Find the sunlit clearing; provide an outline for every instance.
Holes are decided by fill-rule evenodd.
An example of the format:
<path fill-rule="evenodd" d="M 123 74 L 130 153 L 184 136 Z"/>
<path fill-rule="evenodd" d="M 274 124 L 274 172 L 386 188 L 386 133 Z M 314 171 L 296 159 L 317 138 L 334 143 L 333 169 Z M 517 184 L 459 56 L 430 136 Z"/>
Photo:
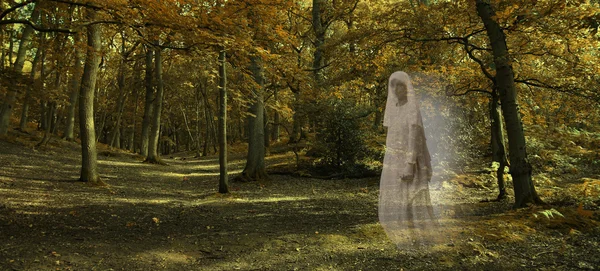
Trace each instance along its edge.
<path fill-rule="evenodd" d="M 162 261 L 166 262 L 167 265 L 172 264 L 186 264 L 190 261 L 194 260 L 194 258 L 190 256 L 183 253 L 179 253 L 167 251 L 153 251 L 149 252 L 138 253 L 136 256 L 137 259 L 152 258 L 147 260 L 155 260 L 159 259 Z"/>
<path fill-rule="evenodd" d="M 219 164 L 214 164 L 216 165 L 200 165 L 192 167 L 193 170 L 219 170 L 220 167 Z M 246 163 L 246 161 L 244 160 L 240 160 L 238 161 L 229 161 L 228 164 L 229 167 L 237 165 L 241 165 Z"/>
<path fill-rule="evenodd" d="M 113 202 L 121 202 L 133 204 L 169 204 L 175 202 L 179 203 L 182 200 L 176 200 L 165 198 L 145 199 L 141 200 L 143 199 L 123 198 L 111 198 L 110 201 Z"/>
<path fill-rule="evenodd" d="M 268 197 L 270 198 L 254 199 L 241 199 L 239 198 L 234 200 L 237 201 L 241 202 L 258 203 L 279 202 L 292 201 L 298 201 L 309 200 L 309 198 L 307 197 Z"/>
<path fill-rule="evenodd" d="M 118 166 L 137 167 L 152 167 L 153 165 L 141 163 L 142 162 L 126 162 L 114 161 L 100 160 L 97 162 L 101 165 Z"/>
<path fill-rule="evenodd" d="M 50 212 L 46 212 L 32 211 L 18 211 L 15 213 L 26 215 L 51 215 Z"/>
<path fill-rule="evenodd" d="M 289 158 L 293 157 L 290 155 L 293 153 L 289 152 L 287 153 L 271 155 L 265 158 L 266 160 L 270 160 L 282 158 Z"/>
<path fill-rule="evenodd" d="M 159 175 L 163 177 L 172 178 L 178 178 L 182 179 L 185 177 L 200 177 L 215 176 L 219 176 L 219 172 L 197 172 L 189 174 L 187 174 L 172 172 L 158 173 L 152 172 L 154 173 L 141 173 L 145 176 L 154 176 Z M 241 168 L 240 170 L 230 170 L 227 172 L 231 175 L 232 174 L 238 174 L 242 172 Z"/>

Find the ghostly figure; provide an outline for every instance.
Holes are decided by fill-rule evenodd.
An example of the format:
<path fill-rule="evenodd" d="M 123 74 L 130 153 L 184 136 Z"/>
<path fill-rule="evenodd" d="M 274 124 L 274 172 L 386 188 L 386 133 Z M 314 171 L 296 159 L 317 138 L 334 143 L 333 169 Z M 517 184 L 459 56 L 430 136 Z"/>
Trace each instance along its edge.
<path fill-rule="evenodd" d="M 379 209 L 379 220 L 388 236 L 397 246 L 410 245 L 418 245 L 430 240 L 430 236 L 436 232 L 436 224 L 431 203 L 428 184 L 432 176 L 431 159 L 427 146 L 422 120 L 418 104 L 410 78 L 405 72 L 397 71 L 390 76 L 388 84 L 388 95 L 384 118 L 384 126 L 388 127 L 386 143 L 386 150 L 380 182 Z"/>

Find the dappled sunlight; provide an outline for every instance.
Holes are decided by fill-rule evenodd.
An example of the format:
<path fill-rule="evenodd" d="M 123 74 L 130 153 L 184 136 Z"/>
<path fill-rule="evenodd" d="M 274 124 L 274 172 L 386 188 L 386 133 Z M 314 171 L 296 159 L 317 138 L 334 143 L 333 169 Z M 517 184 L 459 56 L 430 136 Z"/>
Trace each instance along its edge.
<path fill-rule="evenodd" d="M 26 191 L 10 189 L 0 188 L 0 196 L 4 199 L 6 199 L 8 203 L 13 205 L 17 203 L 24 206 L 36 206 L 47 207 L 48 203 L 54 200 L 50 198 L 50 194 L 46 191 L 39 190 L 37 191 Z"/>
<path fill-rule="evenodd" d="M 287 196 L 285 197 L 278 197 L 258 198 L 254 199 L 246 198 L 240 198 L 232 199 L 236 202 L 261 203 L 268 203 L 279 202 L 296 201 L 300 201 L 311 200 L 310 198 L 306 197 L 295 197 Z"/>
<path fill-rule="evenodd" d="M 164 267 L 172 266 L 179 264 L 188 264 L 194 261 L 194 257 L 181 252 L 177 252 L 169 250 L 157 250 L 159 249 L 151 251 L 143 251 L 145 252 L 135 254 L 134 258 L 139 259 L 143 259 L 148 261 L 157 262 Z"/>
<path fill-rule="evenodd" d="M 53 214 L 49 212 L 35 211 L 29 211 L 19 210 L 15 212 L 23 215 L 51 215 Z"/>
<path fill-rule="evenodd" d="M 140 162 L 128 162 L 109 160 L 98 160 L 98 164 L 101 165 L 113 166 L 130 167 L 137 167 L 150 168 L 154 168 L 157 166 L 151 164 Z"/>
<path fill-rule="evenodd" d="M 118 197 L 114 197 L 109 199 L 110 202 L 119 202 L 133 204 L 151 204 L 158 205 L 167 204 L 178 203 L 182 201 L 180 200 L 176 200 L 172 198 L 160 198 L 148 199 L 126 198 Z"/>
<path fill-rule="evenodd" d="M 207 165 L 196 165 L 191 167 L 192 170 L 199 170 L 204 171 L 213 170 L 217 171 L 221 168 L 220 167 L 217 160 L 217 164 Z M 231 168 L 239 166 L 245 165 L 246 161 L 244 160 L 238 160 L 236 161 L 229 161 L 228 163 L 228 167 Z"/>
<path fill-rule="evenodd" d="M 209 177 L 220 176 L 219 172 L 194 172 L 186 174 L 182 173 L 172 172 L 167 172 L 147 173 L 143 172 L 142 174 L 145 176 L 154 176 L 158 175 L 162 177 L 169 178 L 176 178 L 182 180 L 187 177 L 187 178 L 198 177 Z M 235 174 L 239 174 L 244 170 L 240 169 L 236 169 L 238 170 L 228 170 L 228 173 L 230 176 Z M 190 179 L 190 181 L 194 181 L 194 179 Z"/>

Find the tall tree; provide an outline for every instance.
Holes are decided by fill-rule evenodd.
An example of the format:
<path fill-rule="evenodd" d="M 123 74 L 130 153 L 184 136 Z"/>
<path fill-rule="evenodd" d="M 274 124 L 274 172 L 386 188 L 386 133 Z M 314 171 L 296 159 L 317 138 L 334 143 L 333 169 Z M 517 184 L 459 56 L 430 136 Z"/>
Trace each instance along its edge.
<path fill-rule="evenodd" d="M 77 32 L 74 36 L 74 52 L 73 73 L 70 80 L 69 85 L 70 94 L 69 97 L 69 104 L 68 104 L 66 121 L 67 121 L 64 132 L 64 139 L 68 141 L 74 141 L 75 114 L 76 110 L 79 99 L 79 93 L 80 83 L 82 76 L 83 65 L 84 57 L 83 51 L 79 43 L 81 42 L 82 38 L 82 34 Z"/>
<path fill-rule="evenodd" d="M 494 63 L 496 68 L 496 73 L 495 77 L 500 95 L 501 105 L 503 114 L 506 124 L 509 145 L 510 171 L 514 183 L 515 201 L 515 207 L 523 207 L 530 203 L 541 203 L 541 200 L 537 194 L 531 178 L 532 168 L 527 158 L 526 143 L 521 118 L 519 113 L 513 68 L 510 62 L 510 58 L 505 35 L 502 28 L 494 19 L 496 13 L 489 0 L 476 0 L 476 6 L 477 12 L 484 24 L 492 47 Z"/>
<path fill-rule="evenodd" d="M 156 92 L 156 96 L 154 100 L 153 107 L 153 116 L 151 120 L 152 122 L 149 137 L 148 153 L 145 161 L 151 163 L 161 163 L 159 156 L 159 145 L 161 126 L 162 103 L 164 88 L 164 84 L 162 76 L 162 49 L 157 46 L 155 50 L 155 64 Z"/>
<path fill-rule="evenodd" d="M 98 24 L 91 24 L 87 26 L 87 50 L 85 64 L 81 81 L 79 114 L 82 155 L 82 164 L 80 180 L 93 185 L 102 185 L 103 183 L 99 177 L 97 166 L 97 155 L 94 120 L 94 96 L 101 57 L 101 26 Z M 94 21 L 97 16 L 97 11 L 91 7 L 85 10 L 87 21 Z"/>
<path fill-rule="evenodd" d="M 225 48 L 221 48 L 219 55 L 219 120 L 219 160 L 220 170 L 219 189 L 219 193 L 228 193 L 229 191 L 228 171 L 227 164 L 227 90 L 226 53 Z"/>
<path fill-rule="evenodd" d="M 154 97 L 153 76 L 153 61 L 152 63 L 154 50 L 148 45 L 146 46 L 145 65 L 145 85 L 146 91 L 145 95 L 144 112 L 142 124 L 141 140 L 140 153 L 143 157 L 148 155 L 149 138 L 150 133 L 151 121 L 153 114 L 153 103 Z"/>
<path fill-rule="evenodd" d="M 251 57 L 251 64 L 250 69 L 256 86 L 252 93 L 253 93 L 251 104 L 249 108 L 248 123 L 248 151 L 246 165 L 241 176 L 242 180 L 249 181 L 257 181 L 268 177 L 266 173 L 265 164 L 265 137 L 263 124 L 264 122 L 264 76 L 263 69 L 261 65 L 259 57 L 255 55 Z"/>

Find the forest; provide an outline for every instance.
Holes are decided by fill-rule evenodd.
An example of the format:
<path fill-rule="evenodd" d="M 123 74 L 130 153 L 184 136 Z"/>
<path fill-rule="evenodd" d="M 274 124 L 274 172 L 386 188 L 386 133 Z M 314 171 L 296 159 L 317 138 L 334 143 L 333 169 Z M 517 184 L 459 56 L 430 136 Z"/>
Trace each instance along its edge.
<path fill-rule="evenodd" d="M 40 0 L 0 0 L 0 270 L 597 270 L 600 266 L 600 65 L 600 0 Z M 381 219 L 393 139 L 390 135 L 402 114 L 385 121 L 400 90 L 393 79 L 399 70 L 407 74 L 408 102 L 417 104 L 416 124 L 423 133 L 429 172 L 424 183 L 432 229 L 420 232 L 411 225 L 393 233 Z M 412 173 L 410 181 L 416 183 L 420 173 Z"/>

